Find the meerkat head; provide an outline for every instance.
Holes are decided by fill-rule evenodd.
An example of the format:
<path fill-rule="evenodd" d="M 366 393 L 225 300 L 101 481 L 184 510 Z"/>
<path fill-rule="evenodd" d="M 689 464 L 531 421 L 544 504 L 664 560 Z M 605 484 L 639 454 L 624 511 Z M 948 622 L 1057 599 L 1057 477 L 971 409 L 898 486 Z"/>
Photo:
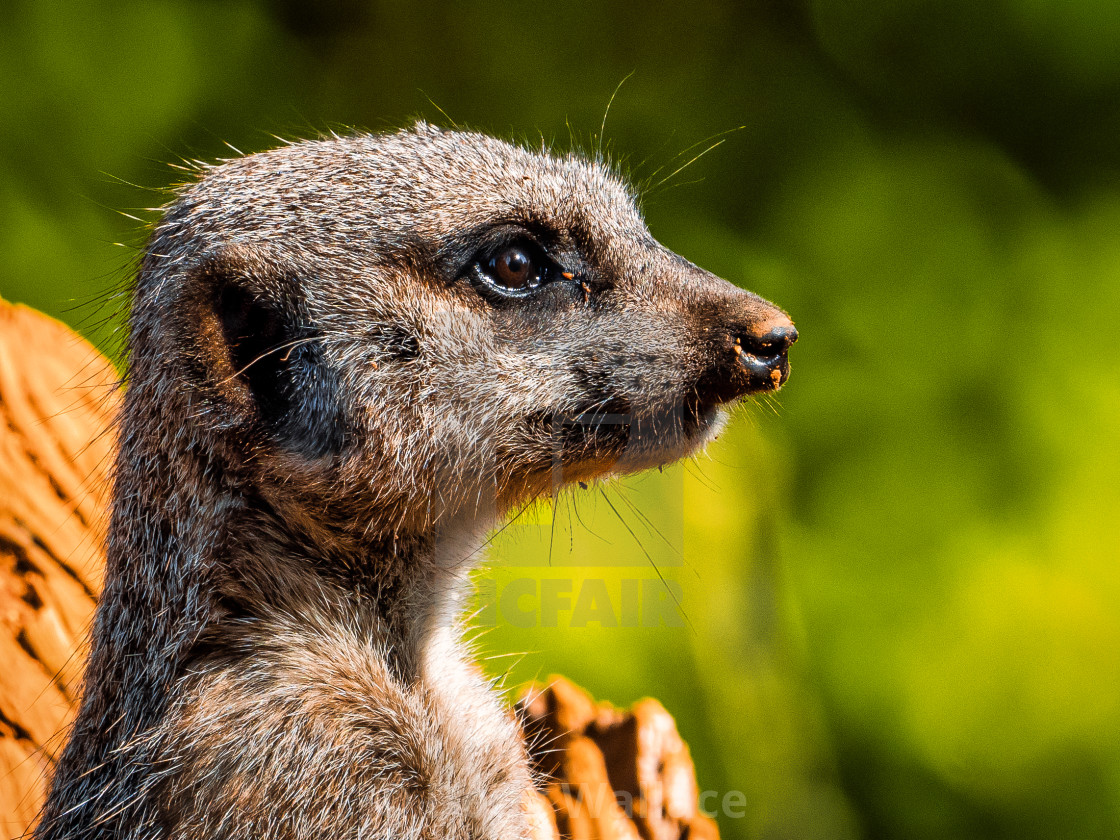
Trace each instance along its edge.
<path fill-rule="evenodd" d="M 246 488 L 285 516 L 328 527 L 383 534 L 424 530 L 451 516 L 496 513 L 561 484 L 668 463 L 701 447 L 720 426 L 725 406 L 746 394 L 777 390 L 788 377 L 787 350 L 798 335 L 785 312 L 672 254 L 651 237 L 627 188 L 601 163 L 528 151 L 476 133 L 444 131 L 421 124 L 403 133 L 304 142 L 212 167 L 171 205 L 152 238 L 139 278 L 133 319 L 132 388 L 154 388 L 165 397 L 164 438 L 203 448 Z"/>

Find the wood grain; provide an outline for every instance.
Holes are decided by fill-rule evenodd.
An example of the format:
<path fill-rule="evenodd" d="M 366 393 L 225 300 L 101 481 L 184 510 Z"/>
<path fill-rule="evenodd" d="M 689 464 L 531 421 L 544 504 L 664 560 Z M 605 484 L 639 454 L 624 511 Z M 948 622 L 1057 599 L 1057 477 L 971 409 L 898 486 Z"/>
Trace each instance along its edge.
<path fill-rule="evenodd" d="M 62 743 L 79 691 L 88 627 L 102 580 L 113 440 L 111 423 L 118 402 L 117 373 L 103 356 L 66 326 L 28 308 L 0 301 L 0 830 L 6 838 L 21 835 L 36 813 L 42 797 L 45 777 Z"/>

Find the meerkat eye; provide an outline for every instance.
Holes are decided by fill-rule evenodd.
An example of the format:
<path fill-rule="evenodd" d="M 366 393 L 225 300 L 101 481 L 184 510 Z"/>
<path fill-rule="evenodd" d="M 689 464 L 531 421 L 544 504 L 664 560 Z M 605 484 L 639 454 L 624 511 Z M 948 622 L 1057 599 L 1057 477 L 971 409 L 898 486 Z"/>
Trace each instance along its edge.
<path fill-rule="evenodd" d="M 502 286 L 513 290 L 524 291 L 539 286 L 543 280 L 542 269 L 525 248 L 515 245 L 504 249 L 490 260 L 488 266 L 491 277 Z"/>
<path fill-rule="evenodd" d="M 568 277 L 534 240 L 522 237 L 477 254 L 471 265 L 472 278 L 480 290 L 492 297 L 523 298 L 531 295 L 543 286 L 562 276 Z"/>

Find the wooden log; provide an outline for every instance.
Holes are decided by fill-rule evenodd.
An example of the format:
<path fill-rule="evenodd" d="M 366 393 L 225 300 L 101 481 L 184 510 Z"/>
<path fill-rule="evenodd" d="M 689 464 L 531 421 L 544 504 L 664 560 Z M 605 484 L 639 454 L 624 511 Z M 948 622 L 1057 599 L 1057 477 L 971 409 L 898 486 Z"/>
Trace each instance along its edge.
<path fill-rule="evenodd" d="M 79 692 L 88 628 L 102 580 L 113 446 L 112 421 L 118 402 L 117 374 L 107 360 L 66 326 L 28 308 L 0 301 L 0 830 L 6 838 L 21 835 L 36 814 L 43 795 L 45 777 L 59 751 Z"/>
<path fill-rule="evenodd" d="M 585 840 L 719 840 L 716 824 L 699 811 L 694 769 L 687 746 L 678 734 L 674 720 L 656 699 L 643 699 L 626 711 L 592 700 L 589 694 L 562 677 L 553 676 L 546 685 L 528 686 L 517 706 L 537 772 L 555 812 L 559 836 Z"/>

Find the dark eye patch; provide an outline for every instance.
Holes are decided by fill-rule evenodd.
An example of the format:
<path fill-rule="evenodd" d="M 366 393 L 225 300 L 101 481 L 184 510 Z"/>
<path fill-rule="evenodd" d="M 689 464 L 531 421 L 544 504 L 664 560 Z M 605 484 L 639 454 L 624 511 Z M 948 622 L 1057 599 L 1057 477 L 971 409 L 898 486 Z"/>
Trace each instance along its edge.
<path fill-rule="evenodd" d="M 563 264 L 582 265 L 582 256 L 563 246 L 564 238 L 552 230 L 535 224 L 505 223 L 486 227 L 473 231 L 454 242 L 445 243 L 440 250 L 441 262 L 445 265 L 454 259 L 460 267 L 451 274 L 456 280 L 469 282 L 481 296 L 494 304 L 534 297 L 548 287 L 558 283 L 578 285 L 576 271 L 567 269 Z"/>

